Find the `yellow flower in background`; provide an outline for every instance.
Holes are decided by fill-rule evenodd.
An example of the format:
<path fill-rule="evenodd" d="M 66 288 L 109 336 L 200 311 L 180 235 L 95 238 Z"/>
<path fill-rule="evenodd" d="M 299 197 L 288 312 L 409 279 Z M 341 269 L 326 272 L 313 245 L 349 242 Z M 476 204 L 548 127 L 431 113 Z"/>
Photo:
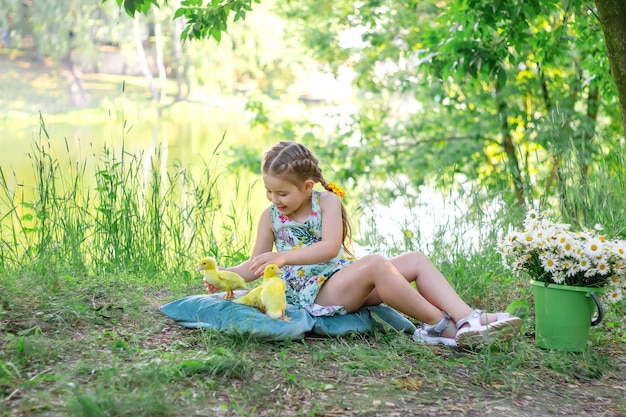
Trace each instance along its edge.
<path fill-rule="evenodd" d="M 406 229 L 404 232 L 406 238 L 412 238 L 413 234 L 411 230 Z"/>
<path fill-rule="evenodd" d="M 328 185 L 328 189 L 338 196 L 338 197 L 342 198 L 345 196 L 345 192 L 336 184 L 332 182 L 331 182 L 326 185 Z"/>

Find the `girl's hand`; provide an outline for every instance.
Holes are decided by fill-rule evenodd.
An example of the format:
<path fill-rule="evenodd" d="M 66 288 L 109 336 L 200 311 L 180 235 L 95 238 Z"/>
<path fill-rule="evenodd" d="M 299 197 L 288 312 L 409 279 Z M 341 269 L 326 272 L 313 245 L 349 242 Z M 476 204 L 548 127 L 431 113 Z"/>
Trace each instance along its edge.
<path fill-rule="evenodd" d="M 275 264 L 280 268 L 286 264 L 286 259 L 282 253 L 272 252 L 267 252 L 257 256 L 251 260 L 249 267 L 254 272 L 257 277 L 263 274 L 266 266 L 270 264 Z"/>
<path fill-rule="evenodd" d="M 203 279 L 203 283 L 207 291 L 207 292 L 212 293 L 218 292 L 220 288 L 207 282 L 206 279 Z"/>

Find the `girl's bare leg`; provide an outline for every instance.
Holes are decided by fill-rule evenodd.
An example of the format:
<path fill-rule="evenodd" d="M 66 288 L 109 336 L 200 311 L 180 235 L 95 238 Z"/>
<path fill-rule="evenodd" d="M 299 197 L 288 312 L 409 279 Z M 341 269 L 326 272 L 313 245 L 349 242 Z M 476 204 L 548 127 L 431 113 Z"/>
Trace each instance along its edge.
<path fill-rule="evenodd" d="M 319 305 L 342 305 L 349 312 L 354 312 L 363 306 L 384 303 L 419 321 L 429 324 L 434 324 L 440 321 L 443 317 L 442 309 L 430 302 L 419 292 L 415 290 L 390 260 L 378 255 L 370 255 L 360 259 L 333 275 L 322 287 L 315 301 Z M 460 306 L 453 306 L 454 300 L 446 302 L 455 311 L 463 311 L 464 303 Z M 449 338 L 454 336 L 452 329 Z M 468 315 L 472 310 L 468 308 Z M 372 293 L 375 288 L 376 292 Z"/>
<path fill-rule="evenodd" d="M 471 314 L 472 310 L 458 295 L 443 275 L 432 263 L 427 256 L 419 252 L 411 252 L 388 260 L 383 257 L 372 255 L 363 258 L 336 274 L 324 284 L 315 302 L 324 305 L 343 305 L 349 313 L 365 305 L 377 305 L 383 302 L 420 321 L 429 324 L 437 323 L 443 317 L 442 310 L 450 315 L 454 322 Z M 446 337 L 454 337 L 456 330 L 452 322 L 442 335 Z M 494 313 L 481 316 L 481 322 L 493 322 L 498 318 Z M 408 286 L 400 282 L 397 275 L 401 275 Z M 416 282 L 417 292 L 409 282 Z M 364 299 L 363 294 L 369 290 Z"/>
<path fill-rule="evenodd" d="M 472 308 L 463 301 L 456 292 L 442 273 L 435 267 L 427 256 L 419 252 L 411 252 L 390 259 L 390 261 L 405 278 L 409 282 L 415 282 L 418 290 L 427 301 L 449 314 L 455 322 L 472 313 Z"/>
<path fill-rule="evenodd" d="M 471 313 L 472 309 L 461 299 L 445 277 L 432 263 L 428 257 L 420 252 L 411 252 L 390 259 L 391 262 L 405 278 L 409 282 L 415 282 L 418 290 L 428 301 L 442 310 L 447 312 L 451 316 L 455 322 Z M 366 302 L 366 305 L 378 305 L 381 301 L 375 289 Z M 497 314 L 487 314 L 486 317 L 482 317 L 481 320 L 485 325 L 487 319 L 490 322 L 497 320 Z"/>

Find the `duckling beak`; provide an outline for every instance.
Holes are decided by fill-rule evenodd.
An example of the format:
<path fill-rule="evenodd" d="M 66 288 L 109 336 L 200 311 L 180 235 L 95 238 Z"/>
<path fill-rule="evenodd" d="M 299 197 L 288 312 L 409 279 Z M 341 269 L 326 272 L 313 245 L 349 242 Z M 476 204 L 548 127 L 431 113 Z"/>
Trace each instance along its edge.
<path fill-rule="evenodd" d="M 197 269 L 197 271 L 202 271 L 203 269 L 202 265 L 201 267 L 200 265 Z"/>

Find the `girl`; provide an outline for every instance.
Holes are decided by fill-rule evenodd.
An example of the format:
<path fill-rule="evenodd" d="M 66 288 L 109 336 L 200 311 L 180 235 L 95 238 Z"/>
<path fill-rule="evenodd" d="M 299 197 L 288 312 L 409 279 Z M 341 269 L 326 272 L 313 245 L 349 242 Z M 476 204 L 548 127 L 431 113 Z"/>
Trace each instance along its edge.
<path fill-rule="evenodd" d="M 286 295 L 289 303 L 306 310 L 313 316 L 353 313 L 362 307 L 384 303 L 423 323 L 413 336 L 414 340 L 431 344 L 469 346 L 507 340 L 519 332 L 521 320 L 506 313 L 485 314 L 478 310 L 472 310 L 457 294 L 445 278 L 423 253 L 415 252 L 407 253 L 390 259 L 377 255 L 369 255 L 357 260 L 346 249 L 351 239 L 351 227 L 340 197 L 344 193 L 332 183 L 327 183 L 318 164 L 318 159 L 303 145 L 291 142 L 280 142 L 264 154 L 262 174 L 268 200 L 272 203 L 262 214 L 259 222 L 256 241 L 250 259 L 235 267 L 225 269 L 239 273 L 246 281 L 252 281 L 261 275 L 268 264 L 276 264 L 284 270 L 283 278 L 287 283 Z M 320 183 L 327 192 L 314 191 L 315 183 Z M 416 283 L 417 291 L 410 285 L 412 281 Z"/>

